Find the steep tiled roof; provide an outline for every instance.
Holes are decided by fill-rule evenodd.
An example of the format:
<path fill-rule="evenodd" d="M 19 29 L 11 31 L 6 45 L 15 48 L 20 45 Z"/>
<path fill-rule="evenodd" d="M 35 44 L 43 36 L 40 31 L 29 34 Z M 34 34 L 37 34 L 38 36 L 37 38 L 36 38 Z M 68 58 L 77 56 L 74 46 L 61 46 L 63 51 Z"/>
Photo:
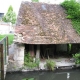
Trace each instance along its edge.
<path fill-rule="evenodd" d="M 22 1 L 18 16 L 17 21 L 17 23 L 15 29 L 15 41 L 17 42 L 29 44 L 57 44 L 72 43 L 78 43 L 80 42 L 80 38 L 76 33 L 72 27 L 71 22 L 68 18 L 67 20 L 66 17 L 65 10 L 59 5 L 52 4 L 40 3 L 25 2 L 27 1 L 23 2 Z"/>

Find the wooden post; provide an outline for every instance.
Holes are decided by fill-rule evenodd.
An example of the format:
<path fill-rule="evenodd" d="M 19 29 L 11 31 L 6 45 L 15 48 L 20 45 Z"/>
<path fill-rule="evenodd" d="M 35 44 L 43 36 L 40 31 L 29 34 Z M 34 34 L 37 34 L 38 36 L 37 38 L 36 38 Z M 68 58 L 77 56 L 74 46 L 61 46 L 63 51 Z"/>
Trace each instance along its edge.
<path fill-rule="evenodd" d="M 34 57 L 34 45 L 29 45 L 29 51 L 31 56 Z"/>
<path fill-rule="evenodd" d="M 9 55 L 9 52 L 8 47 L 9 49 L 8 42 L 8 36 L 7 39 L 7 44 L 6 42 L 7 48 L 7 55 Z"/>
<path fill-rule="evenodd" d="M 40 57 L 40 45 L 37 45 L 36 54 L 36 59 L 39 59 Z"/>
<path fill-rule="evenodd" d="M 69 44 L 67 44 L 67 53 L 69 54 L 70 53 L 69 48 Z"/>
<path fill-rule="evenodd" d="M 4 80 L 4 64 L 3 55 L 4 57 L 3 52 L 3 44 L 0 44 L 1 46 L 0 45 L 1 49 L 0 47 L 1 57 L 1 80 Z"/>
<path fill-rule="evenodd" d="M 1 43 L 0 45 L 0 80 L 1 80 Z"/>

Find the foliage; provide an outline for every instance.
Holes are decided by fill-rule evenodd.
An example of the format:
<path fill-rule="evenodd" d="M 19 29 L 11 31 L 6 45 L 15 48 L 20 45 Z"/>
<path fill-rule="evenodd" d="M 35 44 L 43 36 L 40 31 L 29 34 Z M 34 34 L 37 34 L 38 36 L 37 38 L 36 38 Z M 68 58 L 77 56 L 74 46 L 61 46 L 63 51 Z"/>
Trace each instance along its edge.
<path fill-rule="evenodd" d="M 37 64 L 33 62 L 27 62 L 23 63 L 26 64 L 24 65 L 31 69 L 37 67 Z"/>
<path fill-rule="evenodd" d="M 24 80 L 36 80 L 33 78 L 23 78 L 25 79 L 21 79 Z"/>
<path fill-rule="evenodd" d="M 78 64 L 80 64 L 80 53 L 77 53 L 73 55 L 74 60 L 75 58 L 75 63 Z"/>
<path fill-rule="evenodd" d="M 73 27 L 80 36 L 80 3 L 76 2 L 76 0 L 65 0 L 62 4 L 61 2 L 62 8 L 63 6 L 66 10 L 67 16 L 66 18 L 71 19 Z"/>
<path fill-rule="evenodd" d="M 30 53 L 26 53 L 28 54 L 25 54 L 24 61 L 24 65 L 31 69 L 39 66 L 39 60 L 34 61 L 33 59 L 35 58 L 31 57 Z"/>
<path fill-rule="evenodd" d="M 8 36 L 8 41 L 9 45 L 13 43 L 14 35 L 10 34 L 6 35 L 0 35 L 0 39 L 1 41 L 4 37 Z"/>
<path fill-rule="evenodd" d="M 72 23 L 73 27 L 80 36 L 80 20 L 74 19 L 72 19 Z"/>
<path fill-rule="evenodd" d="M 32 2 L 39 2 L 39 0 L 32 0 Z"/>
<path fill-rule="evenodd" d="M 4 22 L 12 22 L 10 23 L 15 24 L 16 20 L 16 14 L 13 10 L 13 7 L 10 5 L 7 12 L 2 19 Z"/>
<path fill-rule="evenodd" d="M 72 45 L 70 43 L 69 45 L 69 53 L 71 50 Z"/>
<path fill-rule="evenodd" d="M 67 18 L 74 19 L 80 19 L 80 3 L 76 2 L 76 0 L 65 0 L 61 5 L 65 8 L 67 12 L 66 13 L 68 14 Z"/>
<path fill-rule="evenodd" d="M 55 65 L 56 65 L 54 61 L 49 59 L 47 60 L 46 61 L 46 67 L 50 70 L 54 70 L 55 69 Z"/>
<path fill-rule="evenodd" d="M 24 61 L 27 62 L 33 62 L 33 58 L 31 57 L 30 53 L 25 53 Z"/>
<path fill-rule="evenodd" d="M 37 65 L 38 66 L 39 66 L 40 60 L 41 59 L 36 59 L 35 62 Z"/>

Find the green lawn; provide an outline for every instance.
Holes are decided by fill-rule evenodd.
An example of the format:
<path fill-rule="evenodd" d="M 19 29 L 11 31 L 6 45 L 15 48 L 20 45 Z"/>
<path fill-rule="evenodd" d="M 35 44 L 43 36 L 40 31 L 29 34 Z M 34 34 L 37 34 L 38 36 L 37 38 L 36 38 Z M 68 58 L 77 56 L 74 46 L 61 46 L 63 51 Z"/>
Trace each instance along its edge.
<path fill-rule="evenodd" d="M 12 34 L 5 35 L 7 34 L 3 35 L 0 34 L 0 40 L 1 40 L 6 36 L 8 36 L 8 41 L 9 45 L 13 43 L 14 35 Z"/>

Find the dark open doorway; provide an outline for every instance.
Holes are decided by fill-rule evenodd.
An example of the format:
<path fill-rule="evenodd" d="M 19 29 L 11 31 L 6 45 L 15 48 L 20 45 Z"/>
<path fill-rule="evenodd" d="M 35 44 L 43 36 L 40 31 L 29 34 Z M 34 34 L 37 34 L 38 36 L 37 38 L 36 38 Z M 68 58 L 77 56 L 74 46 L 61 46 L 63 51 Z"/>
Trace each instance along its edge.
<path fill-rule="evenodd" d="M 45 58 L 48 59 L 46 58 L 51 58 L 64 57 L 72 57 L 72 54 L 74 54 L 80 51 L 80 44 L 51 44 L 47 45 L 43 44 L 45 45 L 40 45 L 40 58 L 43 58 L 41 59 Z M 25 44 L 25 51 L 26 53 L 30 53 L 31 51 L 31 54 L 35 56 L 36 55 L 37 45 L 29 44 Z"/>
<path fill-rule="evenodd" d="M 67 57 L 69 53 L 69 51 L 68 44 L 52 44 L 54 45 L 51 44 L 49 45 L 41 45 L 41 51 L 40 55 L 41 53 L 41 58 L 50 58 L 63 57 Z"/>

